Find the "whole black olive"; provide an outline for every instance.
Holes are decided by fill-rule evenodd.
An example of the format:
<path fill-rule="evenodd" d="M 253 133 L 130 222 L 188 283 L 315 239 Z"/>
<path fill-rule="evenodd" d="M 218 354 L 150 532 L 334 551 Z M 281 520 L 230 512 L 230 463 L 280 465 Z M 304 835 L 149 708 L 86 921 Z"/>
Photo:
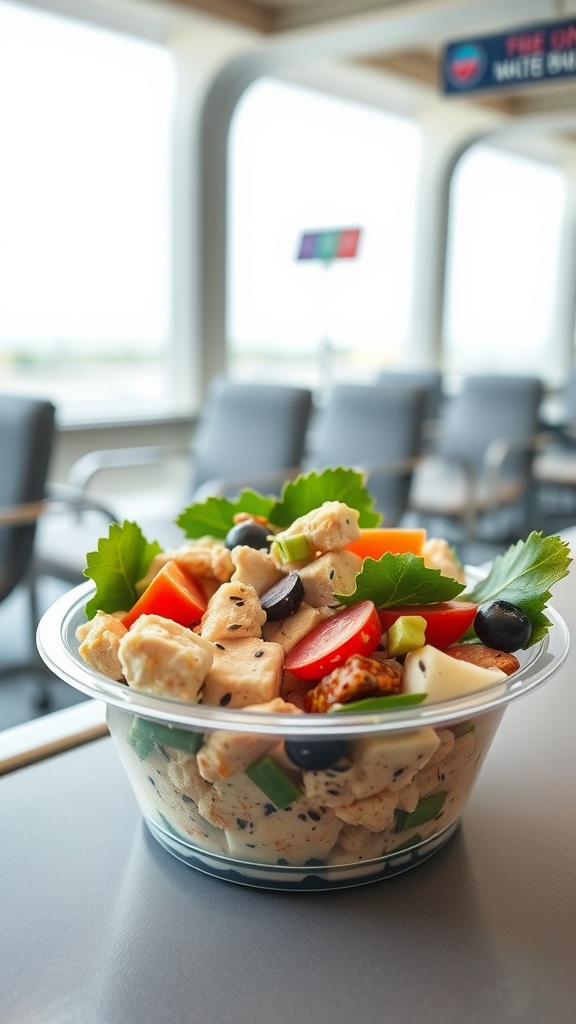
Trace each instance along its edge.
<path fill-rule="evenodd" d="M 224 542 L 226 547 L 230 550 L 239 545 L 248 546 L 257 549 L 264 549 L 269 550 L 270 546 L 270 532 L 269 528 L 252 520 L 246 520 L 234 525 L 228 532 Z"/>
<path fill-rule="evenodd" d="M 344 755 L 347 745 L 346 740 L 337 739 L 325 740 L 315 740 L 286 740 L 285 745 L 285 752 L 289 759 L 298 767 L 304 770 L 323 770 L 329 768 Z"/>
<path fill-rule="evenodd" d="M 509 602 L 502 600 L 496 600 L 490 603 L 482 605 L 478 610 L 474 619 L 474 630 L 479 640 L 485 645 L 494 649 L 510 653 L 523 647 L 529 641 L 532 630 L 530 619 L 521 608 Z"/>

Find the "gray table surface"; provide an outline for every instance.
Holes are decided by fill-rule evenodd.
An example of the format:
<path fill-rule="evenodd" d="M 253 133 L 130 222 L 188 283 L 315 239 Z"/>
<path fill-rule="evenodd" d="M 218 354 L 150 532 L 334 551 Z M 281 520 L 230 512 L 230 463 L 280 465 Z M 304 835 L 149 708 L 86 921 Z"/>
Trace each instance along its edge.
<path fill-rule="evenodd" d="M 109 737 L 0 777 L 0 1021 L 4 1024 L 217 1024 L 347 1024 L 392 1021 L 396 1024 L 508 1024 L 575 1024 L 576 1007 L 576 647 L 554 680 L 508 708 L 455 837 L 426 863 L 398 877 L 360 888 L 320 893 L 281 893 L 255 890 L 204 876 L 174 859 L 148 835 Z M 576 636 L 576 572 L 556 586 L 554 603 Z"/>

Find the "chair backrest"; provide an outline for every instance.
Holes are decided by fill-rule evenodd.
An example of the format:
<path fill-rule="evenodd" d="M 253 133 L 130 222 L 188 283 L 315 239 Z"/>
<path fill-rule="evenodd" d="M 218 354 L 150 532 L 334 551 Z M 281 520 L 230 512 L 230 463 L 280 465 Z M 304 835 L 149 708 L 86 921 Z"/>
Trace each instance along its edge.
<path fill-rule="evenodd" d="M 55 409 L 51 402 L 3 394 L 0 398 L 0 507 L 11 507 L 41 499 L 44 495 L 54 433 Z M 24 577 L 29 566 L 33 549 L 36 526 L 32 524 L 0 529 L 0 600 L 4 599 Z"/>
<path fill-rule="evenodd" d="M 423 426 L 426 416 L 426 392 L 420 388 L 377 385 L 354 385 L 338 384 L 331 389 L 324 407 L 319 413 L 312 449 L 308 461 L 311 468 L 344 465 L 365 469 L 368 474 L 367 482 L 387 526 L 394 526 L 406 510 L 412 474 L 411 468 L 393 471 L 393 465 L 412 459 L 421 452 Z"/>
<path fill-rule="evenodd" d="M 535 435 L 539 428 L 539 413 L 543 395 L 543 383 L 539 378 L 524 376 L 492 375 L 472 375 L 464 379 L 459 393 L 446 404 L 437 447 L 441 454 L 466 458 L 476 468 L 480 467 L 488 447 L 494 440 L 521 441 Z M 508 458 L 502 472 L 512 475 L 524 474 L 529 467 L 533 454 L 529 449 L 518 450 Z"/>
<path fill-rule="evenodd" d="M 298 467 L 302 461 L 312 407 L 312 393 L 309 389 L 293 386 L 238 382 L 219 375 L 212 381 L 194 438 L 193 447 L 194 461 L 191 494 L 208 480 L 221 479 L 245 480 L 249 486 L 250 477 Z"/>
<path fill-rule="evenodd" d="M 376 383 L 387 386 L 412 387 L 422 388 L 426 393 L 426 419 L 433 421 L 439 419 L 443 401 L 443 379 L 441 370 L 431 369 L 408 369 L 404 370 L 386 370 L 379 373 L 376 378 Z"/>
<path fill-rule="evenodd" d="M 576 423 L 576 367 L 570 371 L 564 391 L 563 399 L 564 413 L 564 419 L 565 423 L 573 428 Z"/>

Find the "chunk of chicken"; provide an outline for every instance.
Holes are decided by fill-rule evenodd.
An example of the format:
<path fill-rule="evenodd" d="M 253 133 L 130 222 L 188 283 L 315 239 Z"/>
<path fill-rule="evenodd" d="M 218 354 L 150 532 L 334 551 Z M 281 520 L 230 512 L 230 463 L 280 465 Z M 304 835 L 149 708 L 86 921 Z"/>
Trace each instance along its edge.
<path fill-rule="evenodd" d="M 268 551 L 252 548 L 246 545 L 238 545 L 232 549 L 231 556 L 234 568 L 231 578 L 231 582 L 241 582 L 251 585 L 260 597 L 284 575 Z"/>
<path fill-rule="evenodd" d="M 334 603 L 334 594 L 350 594 L 354 592 L 356 584 L 356 575 L 361 571 L 362 559 L 356 553 L 343 551 L 325 553 L 298 570 L 304 589 L 304 597 L 306 602 L 313 607 L 320 607 Z"/>
<path fill-rule="evenodd" d="M 209 601 L 206 611 L 200 620 L 199 633 L 205 639 L 215 641 L 252 637 L 261 638 L 263 625 L 267 618 L 254 587 L 240 582 L 229 582 L 221 585 Z"/>
<path fill-rule="evenodd" d="M 303 600 L 297 612 L 281 620 L 266 622 L 263 627 L 262 632 L 265 640 L 280 643 L 286 655 L 293 648 L 300 639 L 310 632 L 312 628 L 334 614 L 334 610 L 327 606 L 321 607 L 312 607 Z"/>
<path fill-rule="evenodd" d="M 78 628 L 76 636 L 81 642 L 78 649 L 81 656 L 91 668 L 111 679 L 118 681 L 123 678 L 123 668 L 119 659 L 119 648 L 121 640 L 127 632 L 126 628 L 117 616 L 98 611 L 92 620 Z"/>
<path fill-rule="evenodd" d="M 267 703 L 280 695 L 283 666 L 283 651 L 279 644 L 268 642 L 251 637 L 246 637 L 240 640 L 216 641 L 213 646 L 214 650 L 213 663 L 205 678 L 202 693 L 202 703 L 217 706 L 243 707 L 247 705 Z"/>
<path fill-rule="evenodd" d="M 454 579 L 461 583 L 465 583 L 466 579 L 464 569 L 456 554 L 454 549 L 444 538 L 430 538 L 424 542 L 421 555 L 427 568 L 439 569 L 441 574 Z"/>
<path fill-rule="evenodd" d="M 335 809 L 336 816 L 350 825 L 362 826 L 372 832 L 380 832 L 389 827 L 394 822 L 394 814 L 397 804 L 397 795 L 389 790 L 385 790 L 362 799 L 355 800 L 352 804 L 339 807 Z"/>
<path fill-rule="evenodd" d="M 278 809 L 254 782 L 241 772 L 231 778 L 218 780 L 212 786 L 210 792 L 199 801 L 198 810 L 209 822 L 226 830 L 229 855 L 245 860 L 274 863 L 281 858 L 284 862 L 300 864 L 313 858 L 323 860 L 334 846 L 343 824 L 330 809 L 302 796 L 290 806 Z"/>
<path fill-rule="evenodd" d="M 427 726 L 403 734 L 355 739 L 349 744 L 347 756 L 342 758 L 328 769 L 303 772 L 304 789 L 309 798 L 319 800 L 328 806 L 337 807 L 349 806 L 356 800 L 362 800 L 386 790 L 396 792 L 407 786 L 440 745 L 440 740 L 436 732 Z M 351 824 L 367 824 L 363 821 L 350 821 Z"/>
<path fill-rule="evenodd" d="M 350 542 L 358 538 L 359 534 L 358 520 L 359 512 L 343 503 L 336 501 L 326 501 L 318 508 L 298 518 L 285 530 L 275 535 L 277 540 L 301 535 L 305 535 L 313 552 L 318 553 L 341 550 Z"/>
<path fill-rule="evenodd" d="M 128 685 L 135 688 L 192 702 L 198 701 L 204 680 L 212 664 L 214 651 L 213 645 L 187 628 L 157 615 L 142 615 L 120 641 L 118 655 Z"/>
<path fill-rule="evenodd" d="M 197 765 L 202 778 L 210 782 L 225 778 L 242 771 L 276 745 L 278 739 L 273 735 L 231 732 L 227 730 L 217 730 L 205 736 L 205 741 L 197 756 Z M 279 698 L 266 703 L 248 706 L 244 709 L 279 714 L 299 714 L 299 709 Z"/>
<path fill-rule="evenodd" d="M 137 584 L 137 593 L 141 594 L 163 566 L 170 560 L 174 561 L 185 574 L 190 575 L 202 582 L 208 582 L 210 591 L 212 582 L 221 583 L 229 580 L 234 569 L 230 551 L 221 542 L 207 538 L 202 540 L 190 541 L 178 548 L 161 552 L 154 557 L 145 576 Z"/>

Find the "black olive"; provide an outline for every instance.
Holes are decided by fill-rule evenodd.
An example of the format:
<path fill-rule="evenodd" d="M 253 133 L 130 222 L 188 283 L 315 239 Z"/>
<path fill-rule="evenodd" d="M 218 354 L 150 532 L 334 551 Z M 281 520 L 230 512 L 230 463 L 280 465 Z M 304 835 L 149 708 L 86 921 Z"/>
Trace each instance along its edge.
<path fill-rule="evenodd" d="M 239 545 L 248 546 L 257 549 L 264 549 L 269 550 L 270 546 L 270 531 L 267 527 L 252 520 L 246 520 L 233 526 L 228 532 L 225 539 L 225 546 L 230 550 Z"/>
<path fill-rule="evenodd" d="M 297 571 L 290 571 L 260 597 L 260 603 L 269 621 L 277 621 L 285 618 L 295 613 L 298 609 L 304 597 L 304 587 Z"/>
<path fill-rule="evenodd" d="M 530 619 L 522 609 L 512 603 L 502 600 L 497 600 L 479 607 L 474 620 L 474 630 L 479 640 L 485 645 L 494 649 L 510 653 L 523 647 L 529 641 L 532 630 Z"/>
<path fill-rule="evenodd" d="M 333 739 L 331 740 L 286 740 L 285 745 L 285 752 L 289 759 L 298 767 L 304 770 L 322 770 L 328 768 L 340 759 L 345 753 L 347 744 L 345 740 Z"/>

